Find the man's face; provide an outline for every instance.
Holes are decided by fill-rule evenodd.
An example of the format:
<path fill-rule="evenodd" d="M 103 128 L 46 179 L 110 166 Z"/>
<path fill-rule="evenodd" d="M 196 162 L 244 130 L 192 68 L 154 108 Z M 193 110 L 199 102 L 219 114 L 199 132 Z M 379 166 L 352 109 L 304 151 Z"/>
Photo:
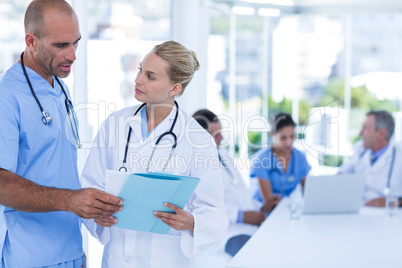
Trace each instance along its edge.
<path fill-rule="evenodd" d="M 38 40 L 38 47 L 34 54 L 34 58 L 37 65 L 39 74 L 46 79 L 53 76 L 63 78 L 67 77 L 70 73 L 72 65 L 76 58 L 75 53 L 81 36 L 80 34 L 78 20 L 75 14 L 62 13 L 54 9 L 47 9 L 44 14 L 44 18 L 42 34 Z"/>
<path fill-rule="evenodd" d="M 363 141 L 363 144 L 365 148 L 372 149 L 375 147 L 379 140 L 379 130 L 375 130 L 375 115 L 368 115 L 363 123 L 362 129 L 361 130 L 360 135 Z"/>
<path fill-rule="evenodd" d="M 223 138 L 223 137 L 221 133 L 222 126 L 221 128 L 221 124 L 218 120 L 218 122 L 214 122 L 210 124 L 211 128 L 210 133 L 214 139 L 217 146 L 218 148 Z"/>

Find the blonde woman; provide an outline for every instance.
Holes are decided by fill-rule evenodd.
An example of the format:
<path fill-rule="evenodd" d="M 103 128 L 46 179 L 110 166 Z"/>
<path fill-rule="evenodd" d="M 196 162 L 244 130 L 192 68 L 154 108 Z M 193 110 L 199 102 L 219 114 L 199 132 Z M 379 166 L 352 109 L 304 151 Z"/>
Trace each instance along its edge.
<path fill-rule="evenodd" d="M 223 188 L 218 167 L 213 165 L 213 161 L 217 161 L 217 151 L 209 134 L 190 116 L 180 108 L 175 101 L 175 97 L 182 94 L 195 73 L 200 67 L 195 53 L 175 41 L 167 41 L 153 48 L 140 64 L 136 81 L 135 98 L 145 104 L 127 108 L 110 115 L 102 125 L 96 137 L 83 172 L 82 183 L 83 187 L 92 187 L 105 190 L 105 169 L 126 171 L 131 173 L 146 172 L 150 171 L 197 177 L 201 179 L 185 207 L 181 209 L 169 203 L 164 204 L 176 213 L 155 212 L 154 215 L 172 228 L 168 234 L 164 235 L 147 232 L 134 231 L 113 227 L 118 221 L 111 215 L 86 222 L 88 230 L 105 245 L 102 267 L 194 267 L 193 256 L 207 248 L 224 236 L 227 225 L 227 219 L 225 215 L 223 196 Z"/>

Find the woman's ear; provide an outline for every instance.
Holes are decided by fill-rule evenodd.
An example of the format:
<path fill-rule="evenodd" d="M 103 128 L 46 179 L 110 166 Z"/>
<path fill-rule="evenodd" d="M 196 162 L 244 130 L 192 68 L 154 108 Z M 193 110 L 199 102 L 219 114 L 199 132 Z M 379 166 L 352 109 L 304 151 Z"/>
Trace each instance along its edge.
<path fill-rule="evenodd" d="M 182 90 L 182 85 L 179 83 L 175 83 L 177 84 L 174 84 L 172 89 L 170 90 L 169 95 L 172 96 L 178 95 Z"/>

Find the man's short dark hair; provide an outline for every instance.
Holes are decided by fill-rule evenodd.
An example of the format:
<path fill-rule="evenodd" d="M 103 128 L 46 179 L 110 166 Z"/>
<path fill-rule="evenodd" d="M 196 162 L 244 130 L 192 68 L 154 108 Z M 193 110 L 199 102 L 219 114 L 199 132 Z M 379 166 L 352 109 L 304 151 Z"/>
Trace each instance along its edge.
<path fill-rule="evenodd" d="M 60 11 L 70 13 L 75 13 L 69 3 L 64 0 L 33 0 L 28 6 L 25 14 L 24 21 L 25 35 L 29 32 L 33 33 L 39 38 L 43 37 L 46 32 L 43 21 L 44 19 L 44 14 L 46 10 L 52 8 L 56 8 Z"/>
<path fill-rule="evenodd" d="M 203 109 L 196 111 L 193 115 L 193 117 L 202 127 L 208 131 L 210 131 L 210 124 L 215 122 L 219 122 L 219 120 L 216 114 L 215 114 L 211 111 L 207 109 Z"/>

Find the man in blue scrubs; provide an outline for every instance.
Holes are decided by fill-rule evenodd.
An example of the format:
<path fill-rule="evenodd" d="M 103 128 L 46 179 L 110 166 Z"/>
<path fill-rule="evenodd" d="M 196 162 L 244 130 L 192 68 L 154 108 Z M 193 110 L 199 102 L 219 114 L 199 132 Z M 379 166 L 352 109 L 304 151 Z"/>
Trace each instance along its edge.
<path fill-rule="evenodd" d="M 4 212 L 0 219 L 5 222 L 5 237 L 0 237 L 0 245 L 4 242 L 1 258 L 0 267 L 82 267 L 84 263 L 79 217 L 86 218 L 94 218 L 115 213 L 122 209 L 123 200 L 95 189 L 81 189 L 76 165 L 77 157 L 76 140 L 67 114 L 66 97 L 70 98 L 67 87 L 62 81 L 58 82 L 55 77 L 65 78 L 69 75 L 75 56 L 80 34 L 77 16 L 69 4 L 63 0 L 33 0 L 27 9 L 24 22 L 26 48 L 19 62 L 15 63 L 4 75 L 0 82 L 0 203 Z M 43 124 L 41 110 L 30 89 L 29 80 L 43 109 L 53 117 L 52 124 Z M 25 64 L 26 76 L 22 70 Z"/>

